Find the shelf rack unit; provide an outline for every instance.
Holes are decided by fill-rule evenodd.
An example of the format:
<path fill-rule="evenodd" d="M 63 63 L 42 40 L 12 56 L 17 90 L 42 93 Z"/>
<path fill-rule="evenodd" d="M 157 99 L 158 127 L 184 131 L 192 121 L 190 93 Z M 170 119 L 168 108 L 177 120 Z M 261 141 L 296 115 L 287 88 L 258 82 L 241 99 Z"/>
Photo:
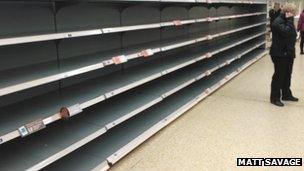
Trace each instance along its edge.
<path fill-rule="evenodd" d="M 106 170 L 158 131 L 163 128 L 259 59 L 265 55 L 266 12 L 267 4 L 265 0 L 248 1 L 220 0 L 85 0 L 78 1 L 56 0 L 42 0 L 20 1 L 0 1 L 0 30 L 0 56 L 1 60 L 0 71 L 0 170 L 77 170 Z"/>

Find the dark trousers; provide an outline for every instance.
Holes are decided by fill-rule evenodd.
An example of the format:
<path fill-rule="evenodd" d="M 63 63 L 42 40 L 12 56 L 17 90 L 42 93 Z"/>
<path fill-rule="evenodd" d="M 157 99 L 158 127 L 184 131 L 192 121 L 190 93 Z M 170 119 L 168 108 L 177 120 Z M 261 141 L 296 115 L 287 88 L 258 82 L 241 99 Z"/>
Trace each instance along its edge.
<path fill-rule="evenodd" d="M 292 96 L 292 93 L 290 89 L 291 83 L 291 78 L 294 60 L 294 58 L 278 57 L 272 57 L 272 60 L 274 64 L 274 67 L 275 71 L 272 78 L 271 89 L 270 101 L 276 101 L 281 100 L 281 97 L 288 97 Z"/>
<path fill-rule="evenodd" d="M 304 52 L 303 49 L 304 51 L 303 47 L 304 49 L 304 31 L 301 31 L 301 39 L 300 46 L 301 52 Z"/>

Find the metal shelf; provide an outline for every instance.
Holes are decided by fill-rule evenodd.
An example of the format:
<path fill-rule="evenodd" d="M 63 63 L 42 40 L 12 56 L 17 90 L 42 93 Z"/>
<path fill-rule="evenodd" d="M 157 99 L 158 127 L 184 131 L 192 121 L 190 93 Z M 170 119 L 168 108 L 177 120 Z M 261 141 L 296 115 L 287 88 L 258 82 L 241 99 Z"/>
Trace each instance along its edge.
<path fill-rule="evenodd" d="M 68 60 L 61 62 L 66 64 L 59 69 L 56 65 L 51 62 L 23 67 L 16 70 L 12 70 L 2 71 L 0 75 L 3 79 L 1 79 L 0 96 L 2 96 L 48 83 L 64 79 L 85 73 L 97 70 L 105 67 L 106 66 L 117 64 L 124 63 L 130 60 L 142 57 L 147 57 L 157 53 L 166 51 L 194 44 L 198 42 L 209 40 L 248 29 L 261 26 L 265 24 L 265 22 L 260 22 L 262 23 L 253 24 L 235 29 L 229 30 L 224 32 L 211 35 L 195 35 L 196 37 L 185 38 L 176 40 L 172 39 L 164 41 L 161 43 L 158 42 L 150 43 L 136 47 L 125 52 L 125 54 L 118 54 L 121 52 L 119 50 L 96 55 L 97 54 L 92 55 L 93 57 L 80 58 L 80 60 Z M 14 74 L 14 77 L 8 76 Z M 46 67 L 48 66 L 55 66 L 53 67 Z M 36 72 L 41 70 L 43 72 Z"/>
<path fill-rule="evenodd" d="M 191 85 L 147 110 L 143 112 L 138 116 L 115 128 L 71 154 L 46 168 L 46 170 L 57 170 L 60 168 L 65 168 L 68 170 L 90 170 L 97 166 L 100 168 L 102 166 L 106 169 L 110 166 L 106 163 L 114 164 L 123 157 L 154 134 L 174 120 L 200 101 L 209 95 L 250 65 L 260 58 L 265 55 L 265 52 L 258 50 L 251 54 L 244 60 L 228 67 L 215 73 L 212 77 L 208 77 Z M 86 161 L 90 158 L 90 162 Z M 173 100 L 176 103 L 172 103 Z"/>
<path fill-rule="evenodd" d="M 257 13 L 240 14 L 218 17 L 211 17 L 198 19 L 186 20 L 181 20 L 177 19 L 173 21 L 169 22 L 164 22 L 148 24 L 128 26 L 115 27 L 103 28 L 94 29 L 90 30 L 76 31 L 57 33 L 46 34 L 38 35 L 26 36 L 18 37 L 4 38 L 0 39 L 0 46 L 3 46 L 19 44 L 35 42 L 55 40 L 62 39 L 74 38 L 79 37 L 97 35 L 113 33 L 131 31 L 157 28 L 181 25 L 198 23 L 205 22 L 209 21 L 209 22 L 213 21 L 230 19 L 246 17 L 262 15 L 268 14 L 264 12 L 255 12 Z"/>
<path fill-rule="evenodd" d="M 116 129 L 114 127 L 129 119 L 135 115 L 158 103 L 187 86 L 199 81 L 205 77 L 225 66 L 229 65 L 235 60 L 239 59 L 239 55 L 243 54 L 244 55 L 255 49 L 262 44 L 264 44 L 264 42 L 257 43 L 257 41 L 253 41 L 253 42 L 238 48 L 244 49 L 241 51 L 233 50 L 225 54 L 220 54 L 212 60 L 202 62 L 193 67 L 190 67 L 174 73 L 164 78 L 155 81 L 147 85 L 121 95 L 114 98 L 86 111 L 83 115 L 65 123 L 59 123 L 50 127 L 50 129 L 45 130 L 38 134 L 19 141 L 23 141 L 23 148 L 19 149 L 18 153 L 13 154 L 18 155 L 21 153 L 28 156 L 17 161 L 21 171 L 33 165 L 34 170 L 42 168 L 82 146 L 105 133 L 110 129 Z M 3 149 L 15 149 L 15 145 L 19 145 L 19 143 L 13 143 L 8 145 Z M 37 160 L 35 151 L 38 153 L 42 153 L 44 157 L 40 157 L 40 160 Z M 12 158 L 16 159 L 18 157 L 12 154 Z M 132 104 L 131 102 L 125 99 L 132 99 Z M 3 167 L 4 170 L 11 169 Z M 161 87 L 155 85 L 157 85 L 164 85 Z M 135 93 L 137 96 L 133 97 Z"/>
<path fill-rule="evenodd" d="M 122 73 L 120 71 L 115 74 L 87 81 L 77 85 L 64 88 L 60 97 L 59 92 L 52 92 L 22 103 L 9 106 L 2 109 L 3 113 L 11 113 L 9 117 L 5 115 L 1 115 L 2 119 L 0 121 L 0 137 L 2 143 L 6 142 L 21 136 L 21 135 L 17 128 L 22 128 L 22 126 L 41 118 L 45 126 L 58 120 L 63 119 L 59 111 L 63 107 L 77 106 L 79 114 L 86 108 L 103 101 L 106 99 L 158 78 L 167 74 L 195 63 L 207 58 L 209 58 L 216 54 L 225 51 L 222 49 L 229 50 L 226 47 L 232 48 L 245 42 L 256 38 L 265 33 L 261 32 L 259 33 L 251 33 L 233 40 L 224 44 L 219 44 L 219 46 L 215 46 L 210 50 L 207 49 L 197 54 L 189 54 L 188 51 L 177 56 L 174 54 L 165 58 L 166 59 L 157 60 L 147 64 L 138 66 L 128 69 Z M 27 106 L 36 106 L 31 108 Z M 18 120 L 14 119 L 18 116 Z M 232 43 L 236 41 L 237 43 Z"/>
<path fill-rule="evenodd" d="M 65 0 L 32 0 L 32 3 L 18 2 L 7 2 L 0 8 L 9 14 L 0 18 L 6 24 L 2 29 L 4 33 L 0 39 L 1 57 L 4 62 L 0 67 L 0 152 L 0 170 L 106 170 L 142 143 L 241 72 L 263 56 L 265 55 L 266 12 L 266 0 L 243 0 L 237 1 L 227 0 L 80 0 L 70 3 Z M 29 18 L 28 23 L 22 23 L 16 12 Z M 10 29 L 14 24 L 18 27 Z M 36 20 L 38 25 L 33 26 Z M 84 15 L 77 17 L 79 13 Z M 7 37 L 12 35 L 17 37 Z"/>

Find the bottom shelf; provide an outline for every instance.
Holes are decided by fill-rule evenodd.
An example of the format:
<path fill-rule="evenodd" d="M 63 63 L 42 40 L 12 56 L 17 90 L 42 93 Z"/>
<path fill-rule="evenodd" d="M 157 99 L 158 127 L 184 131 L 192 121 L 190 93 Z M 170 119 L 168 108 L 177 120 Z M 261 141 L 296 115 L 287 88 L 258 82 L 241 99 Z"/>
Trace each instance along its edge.
<path fill-rule="evenodd" d="M 66 170 L 90 170 L 94 169 L 99 170 L 104 170 L 109 169 L 110 165 L 114 164 L 123 157 L 150 137 L 202 100 L 238 74 L 256 61 L 265 55 L 265 50 L 258 49 L 253 51 L 242 58 L 217 71 L 211 76 L 196 82 L 167 98 L 158 104 L 144 111 L 140 114 L 110 130 L 101 136 L 63 158 L 45 168 L 45 170 Z"/>

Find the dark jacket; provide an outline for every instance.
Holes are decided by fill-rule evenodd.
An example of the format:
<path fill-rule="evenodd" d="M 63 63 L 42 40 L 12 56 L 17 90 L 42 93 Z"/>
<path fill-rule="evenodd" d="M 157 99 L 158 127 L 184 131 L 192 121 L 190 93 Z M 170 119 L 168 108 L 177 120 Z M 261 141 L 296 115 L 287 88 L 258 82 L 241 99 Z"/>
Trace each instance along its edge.
<path fill-rule="evenodd" d="M 300 16 L 298 23 L 298 27 L 297 30 L 300 31 L 304 31 L 304 9 Z"/>
<path fill-rule="evenodd" d="M 285 18 L 285 15 L 282 14 L 274 20 L 271 26 L 272 30 L 272 43 L 270 51 L 270 55 L 273 57 L 284 57 L 295 58 L 295 46 L 297 34 L 293 21 L 293 18 Z"/>

